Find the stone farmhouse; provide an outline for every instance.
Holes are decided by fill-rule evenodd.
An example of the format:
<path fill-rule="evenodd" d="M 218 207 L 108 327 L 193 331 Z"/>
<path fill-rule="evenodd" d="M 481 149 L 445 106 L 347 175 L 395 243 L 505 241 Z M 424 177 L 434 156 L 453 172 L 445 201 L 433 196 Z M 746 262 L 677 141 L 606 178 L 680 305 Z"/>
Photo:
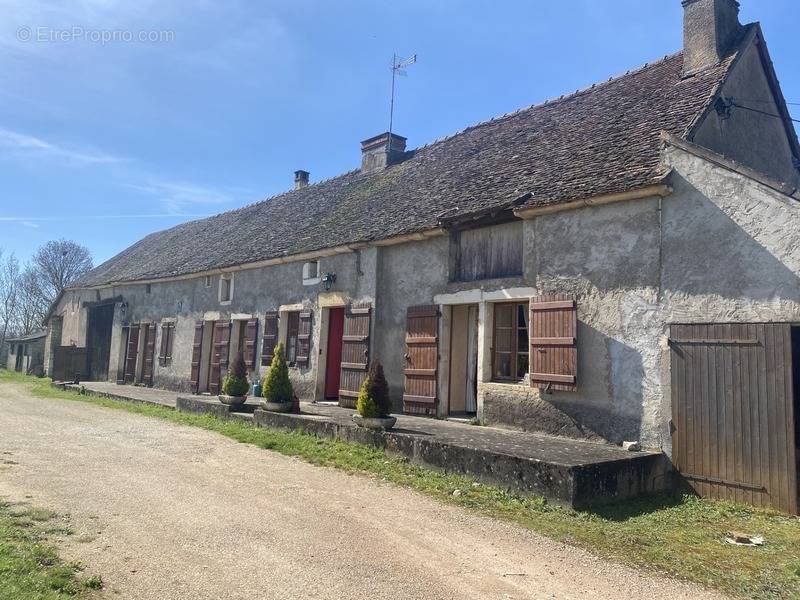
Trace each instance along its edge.
<path fill-rule="evenodd" d="M 308 171 L 296 171 L 293 190 L 239 209 L 151 234 L 98 267 L 61 295 L 50 312 L 45 359 L 49 374 L 156 386 L 188 392 L 216 394 L 229 360 L 242 351 L 254 378 L 263 377 L 277 342 L 285 342 L 295 389 L 302 400 L 332 401 L 351 408 L 369 362 L 376 358 L 384 365 L 397 411 L 440 418 L 476 418 L 484 424 L 614 443 L 637 440 L 645 447 L 662 448 L 688 482 L 703 495 L 734 498 L 797 512 L 800 321 L 800 146 L 759 24 L 741 25 L 736 0 L 684 0 L 684 50 L 583 90 L 475 125 L 447 138 L 411 150 L 400 135 L 381 134 L 361 142 L 362 166 L 338 177 L 310 184 Z"/>

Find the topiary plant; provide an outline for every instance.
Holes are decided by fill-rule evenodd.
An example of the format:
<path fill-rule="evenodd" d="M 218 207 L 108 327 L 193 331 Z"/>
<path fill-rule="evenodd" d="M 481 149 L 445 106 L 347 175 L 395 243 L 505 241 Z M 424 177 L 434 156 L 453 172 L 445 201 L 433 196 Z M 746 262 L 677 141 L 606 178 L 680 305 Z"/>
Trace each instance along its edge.
<path fill-rule="evenodd" d="M 222 389 L 223 394 L 236 397 L 246 396 L 250 387 L 247 375 L 247 370 L 244 362 L 242 352 L 236 353 L 236 355 L 230 367 L 223 380 Z"/>
<path fill-rule="evenodd" d="M 263 383 L 262 394 L 266 401 L 276 403 L 284 403 L 293 402 L 294 394 L 293 389 L 288 372 L 288 366 L 285 357 L 283 343 L 279 343 L 274 350 L 274 354 L 269 371 Z"/>
<path fill-rule="evenodd" d="M 362 384 L 356 403 L 356 410 L 363 418 L 376 418 L 380 416 L 380 412 L 377 405 L 369 395 L 370 381 L 368 376 Z"/>
<path fill-rule="evenodd" d="M 369 382 L 369 396 L 377 407 L 380 417 L 389 417 L 392 407 L 389 392 L 389 387 L 381 363 L 376 360 L 371 363 L 367 378 Z"/>
<path fill-rule="evenodd" d="M 389 390 L 382 366 L 378 361 L 374 361 L 371 365 L 368 373 L 360 389 L 359 395 L 357 399 L 356 408 L 359 414 L 365 418 L 380 418 L 389 417 L 391 410 L 391 402 L 389 396 Z"/>

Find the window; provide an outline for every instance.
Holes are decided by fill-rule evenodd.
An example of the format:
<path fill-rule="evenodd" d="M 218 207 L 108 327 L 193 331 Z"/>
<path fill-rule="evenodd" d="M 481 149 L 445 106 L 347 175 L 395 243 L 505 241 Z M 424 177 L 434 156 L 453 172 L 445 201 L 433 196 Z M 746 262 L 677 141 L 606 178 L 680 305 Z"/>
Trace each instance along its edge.
<path fill-rule="evenodd" d="M 472 281 L 499 278 L 518 277 L 523 274 L 523 223 L 518 221 L 509 223 L 454 232 L 451 237 L 451 279 L 455 281 Z"/>
<path fill-rule="evenodd" d="M 152 289 L 152 287 L 150 283 L 146 284 L 146 294 L 150 294 Z"/>
<path fill-rule="evenodd" d="M 209 288 L 211 287 L 212 279 L 210 275 L 206 275 L 204 279 L 204 287 Z"/>
<path fill-rule="evenodd" d="M 286 357 L 287 361 L 290 365 L 294 365 L 297 360 L 298 340 L 300 316 L 300 311 L 287 313 L 287 326 L 286 349 Z"/>
<path fill-rule="evenodd" d="M 302 273 L 303 285 L 315 285 L 320 282 L 319 269 L 319 265 L 318 261 L 310 261 L 303 264 Z"/>
<path fill-rule="evenodd" d="M 519 381 L 523 379 L 529 368 L 528 302 L 496 304 L 494 308 L 493 378 L 499 380 Z"/>
<path fill-rule="evenodd" d="M 219 292 L 219 299 L 220 303 L 231 303 L 233 292 L 233 274 L 220 275 Z"/>

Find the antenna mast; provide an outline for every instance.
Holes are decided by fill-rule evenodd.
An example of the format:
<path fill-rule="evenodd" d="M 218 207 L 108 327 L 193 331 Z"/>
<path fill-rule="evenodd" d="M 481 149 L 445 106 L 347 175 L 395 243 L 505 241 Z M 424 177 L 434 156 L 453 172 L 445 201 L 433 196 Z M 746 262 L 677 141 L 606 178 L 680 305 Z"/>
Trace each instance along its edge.
<path fill-rule="evenodd" d="M 391 71 L 392 70 L 391 96 L 390 101 L 389 135 L 387 142 L 387 150 L 390 149 L 393 126 L 393 117 L 395 88 L 395 80 L 397 75 L 406 76 L 405 68 L 417 61 L 417 55 L 415 54 L 408 58 L 404 59 L 399 58 L 396 54 L 393 54 Z"/>

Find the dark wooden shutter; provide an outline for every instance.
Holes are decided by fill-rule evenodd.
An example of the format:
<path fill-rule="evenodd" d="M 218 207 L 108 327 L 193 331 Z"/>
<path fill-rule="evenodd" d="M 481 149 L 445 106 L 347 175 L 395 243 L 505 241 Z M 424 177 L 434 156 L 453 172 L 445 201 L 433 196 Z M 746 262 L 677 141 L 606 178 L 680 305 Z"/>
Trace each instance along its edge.
<path fill-rule="evenodd" d="M 170 324 L 164 322 L 161 326 L 161 337 L 159 351 L 159 364 L 164 367 L 167 363 L 167 350 L 169 342 L 169 338 Z"/>
<path fill-rule="evenodd" d="M 259 321 L 256 319 L 251 319 L 246 322 L 245 328 L 244 351 L 244 361 L 247 368 L 251 370 L 254 367 L 256 354 L 256 345 Z"/>
<path fill-rule="evenodd" d="M 157 329 L 155 324 L 144 325 L 145 344 L 144 349 L 142 375 L 142 382 L 148 386 L 152 386 L 153 382 L 154 363 L 155 353 L 155 340 Z"/>
<path fill-rule="evenodd" d="M 577 387 L 577 304 L 575 298 L 567 295 L 556 295 L 532 298 L 530 302 L 530 382 L 532 387 L 566 391 L 574 391 Z"/>
<path fill-rule="evenodd" d="M 355 408 L 356 400 L 362 384 L 366 376 L 369 360 L 369 348 L 371 309 L 371 304 L 355 304 L 348 306 L 345 310 L 342 343 L 342 355 L 339 396 L 339 406 L 350 408 Z"/>
<path fill-rule="evenodd" d="M 131 325 L 129 331 L 125 362 L 124 379 L 124 383 L 134 383 L 135 377 L 138 351 L 139 335 L 140 327 L 137 325 Z"/>
<path fill-rule="evenodd" d="M 434 305 L 408 307 L 407 313 L 405 354 L 403 410 L 407 413 L 422 415 L 435 416 L 438 402 L 437 395 L 438 333 L 438 307 Z"/>
<path fill-rule="evenodd" d="M 172 358 L 172 352 L 174 343 L 175 331 L 176 323 L 170 323 L 168 327 L 168 338 L 165 357 L 165 362 L 170 365 Z"/>
<path fill-rule="evenodd" d="M 199 383 L 200 369 L 202 350 L 204 323 L 203 321 L 197 321 L 195 325 L 194 339 L 193 339 L 191 363 L 191 386 L 194 393 L 199 393 Z"/>
<path fill-rule="evenodd" d="M 211 360 L 209 378 L 209 392 L 213 395 L 220 394 L 220 389 L 221 373 L 223 369 L 227 368 L 230 336 L 231 322 L 218 321 L 214 323 L 213 336 L 213 343 Z"/>
<path fill-rule="evenodd" d="M 279 322 L 278 324 L 279 314 L 277 311 L 270 311 L 265 313 L 264 329 L 262 341 L 261 362 L 262 367 L 271 365 L 274 353 L 274 349 L 277 344 L 279 328 Z"/>
<path fill-rule="evenodd" d="M 297 350 L 295 364 L 300 367 L 307 367 L 309 363 L 312 329 L 312 319 L 313 313 L 309 310 L 300 311 L 299 318 L 298 332 L 297 339 Z"/>

